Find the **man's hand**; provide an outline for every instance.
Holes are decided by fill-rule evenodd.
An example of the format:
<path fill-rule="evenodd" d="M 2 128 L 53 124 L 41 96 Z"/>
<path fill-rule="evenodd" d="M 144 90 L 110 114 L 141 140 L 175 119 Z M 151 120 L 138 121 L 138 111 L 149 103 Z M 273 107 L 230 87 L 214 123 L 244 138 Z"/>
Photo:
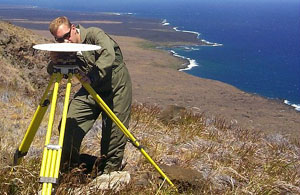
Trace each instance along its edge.
<path fill-rule="evenodd" d="M 81 76 L 80 81 L 84 83 L 85 83 L 85 82 L 89 84 L 91 84 L 91 80 L 90 79 L 84 72 L 80 70 L 79 72 L 80 78 Z"/>

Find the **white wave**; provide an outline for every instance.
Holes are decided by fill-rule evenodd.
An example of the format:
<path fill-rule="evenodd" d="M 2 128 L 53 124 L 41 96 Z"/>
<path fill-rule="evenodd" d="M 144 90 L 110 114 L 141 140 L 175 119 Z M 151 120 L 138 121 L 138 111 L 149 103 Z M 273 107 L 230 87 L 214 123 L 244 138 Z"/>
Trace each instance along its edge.
<path fill-rule="evenodd" d="M 180 30 L 179 31 L 178 27 L 174 27 L 173 29 L 178 32 L 183 32 L 195 34 L 197 35 L 197 38 L 198 40 L 200 35 L 202 35 L 198 32 L 194 31 Z"/>
<path fill-rule="evenodd" d="M 190 50 L 195 51 L 201 50 L 198 48 L 191 47 Z"/>
<path fill-rule="evenodd" d="M 294 104 L 287 100 L 284 100 L 284 103 L 293 107 L 298 111 L 300 111 L 300 104 Z"/>
<path fill-rule="evenodd" d="M 179 70 L 179 71 L 190 70 L 194 67 L 198 66 L 197 62 L 196 61 L 196 60 L 188 58 L 185 59 L 189 60 L 189 64 L 186 68 L 180 69 Z"/>
<path fill-rule="evenodd" d="M 134 15 L 134 13 L 128 12 L 129 13 L 117 12 L 100 12 L 108 15 L 114 15 L 118 16 L 127 15 Z"/>
<path fill-rule="evenodd" d="M 177 27 L 172 28 L 176 31 L 181 32 L 183 32 L 195 34 L 197 35 L 197 39 L 201 39 L 199 38 L 201 34 L 200 33 L 195 31 L 179 30 L 178 27 Z M 206 44 L 202 46 L 214 46 L 212 47 L 219 46 L 223 46 L 223 44 L 210 42 L 203 39 L 200 40 Z"/>
<path fill-rule="evenodd" d="M 111 15 L 115 15 L 120 16 L 123 14 L 115 12 L 114 13 L 110 13 Z"/>
<path fill-rule="evenodd" d="M 215 46 L 213 47 L 218 46 L 223 46 L 223 44 L 215 43 L 210 42 L 203 39 L 201 41 L 205 43 L 206 45 L 203 46 Z"/>
<path fill-rule="evenodd" d="M 197 51 L 200 49 L 192 46 L 178 46 L 175 48 L 179 48 L 182 49 L 186 51 Z"/>
<path fill-rule="evenodd" d="M 165 26 L 170 25 L 169 21 L 168 23 L 166 19 L 162 19 L 164 20 L 161 22 L 163 26 Z"/>
<path fill-rule="evenodd" d="M 194 67 L 198 66 L 197 62 L 196 61 L 196 60 L 183 56 L 182 56 L 178 54 L 173 50 L 170 50 L 170 52 L 171 52 L 173 56 L 181 58 L 189 61 L 189 63 L 186 68 L 179 69 L 179 71 L 190 70 Z"/>

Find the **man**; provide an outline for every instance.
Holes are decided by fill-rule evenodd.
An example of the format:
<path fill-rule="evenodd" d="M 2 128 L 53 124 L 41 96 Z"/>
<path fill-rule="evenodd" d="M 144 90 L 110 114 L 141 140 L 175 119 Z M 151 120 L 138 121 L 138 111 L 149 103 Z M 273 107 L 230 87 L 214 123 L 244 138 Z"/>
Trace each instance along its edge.
<path fill-rule="evenodd" d="M 101 29 L 93 27 L 86 29 L 80 25 L 76 26 L 70 23 L 69 19 L 63 16 L 55 19 L 50 23 L 49 28 L 51 33 L 57 42 L 89 44 L 102 46 L 100 50 L 77 53 L 76 56 L 83 77 L 82 81 L 90 83 L 93 88 L 101 97 L 116 115 L 124 125 L 128 128 L 130 119 L 132 96 L 132 89 L 130 76 L 123 60 L 122 54 L 118 44 Z M 112 121 L 87 91 L 82 86 L 70 103 L 67 118 L 61 165 L 63 166 L 67 164 L 73 167 L 78 165 L 79 161 L 79 153 L 82 140 L 87 132 L 90 130 L 100 114 L 102 114 L 102 128 L 101 151 L 101 162 L 103 162 L 99 171 L 105 174 L 114 171 L 120 170 L 121 165 L 124 153 L 125 146 L 127 139 L 120 129 Z M 52 53 L 51 56 L 52 61 L 56 61 L 60 53 Z M 51 62 L 47 72 L 51 72 Z"/>

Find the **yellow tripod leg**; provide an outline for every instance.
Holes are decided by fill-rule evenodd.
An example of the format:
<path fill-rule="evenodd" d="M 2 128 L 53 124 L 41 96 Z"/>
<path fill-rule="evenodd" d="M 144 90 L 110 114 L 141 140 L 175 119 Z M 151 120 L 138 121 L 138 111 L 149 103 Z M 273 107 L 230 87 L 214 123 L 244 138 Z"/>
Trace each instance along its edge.
<path fill-rule="evenodd" d="M 59 175 L 60 164 L 62 151 L 63 144 L 65 131 L 66 122 L 67 118 L 67 114 L 71 90 L 71 84 L 72 74 L 68 74 L 68 80 L 66 89 L 65 100 L 63 110 L 61 125 L 60 134 L 59 138 L 58 145 L 52 145 L 52 150 L 48 150 L 48 155 L 51 156 L 50 165 L 49 170 L 47 165 L 46 168 L 49 172 L 45 172 L 48 181 L 46 181 L 47 183 L 43 189 L 45 188 L 46 194 L 51 194 L 52 187 L 53 183 L 57 183 Z"/>
<path fill-rule="evenodd" d="M 52 156 L 53 150 L 56 150 L 55 146 L 49 145 L 51 138 L 52 131 L 55 114 L 57 100 L 59 85 L 63 75 L 60 73 L 53 73 L 54 77 L 56 78 L 56 82 L 54 84 L 52 99 L 51 109 L 49 117 L 47 132 L 46 136 L 44 149 L 43 154 L 42 163 L 40 173 L 40 182 L 43 182 L 42 195 L 49 194 L 51 194 L 51 188 L 49 193 L 48 184 L 48 183 L 53 182 L 49 176 L 50 176 L 50 169 L 52 160 Z"/>
<path fill-rule="evenodd" d="M 24 157 L 27 153 L 29 149 L 35 135 L 40 125 L 47 110 L 48 106 L 51 102 L 46 98 L 48 98 L 48 94 L 51 87 L 56 76 L 52 75 L 48 85 L 43 95 L 35 113 L 31 122 L 21 143 L 19 147 L 16 151 L 14 155 L 14 165 L 16 165 L 20 164 L 22 157 Z"/>
<path fill-rule="evenodd" d="M 69 74 L 68 77 L 68 82 L 67 82 L 65 98 L 63 110 L 61 125 L 59 140 L 59 142 L 58 144 L 60 148 L 58 151 L 56 162 L 55 170 L 54 173 L 54 177 L 58 179 L 59 173 L 61 158 L 63 144 L 65 131 L 66 122 L 67 118 L 67 114 L 68 110 L 69 102 L 70 97 L 71 89 L 72 74 Z"/>
<path fill-rule="evenodd" d="M 132 142 L 134 146 L 136 146 L 145 157 L 154 167 L 167 182 L 173 187 L 174 185 L 171 181 L 164 173 L 160 168 L 144 150 L 134 137 L 111 110 L 102 99 L 89 84 L 85 82 L 81 82 L 81 75 L 77 74 L 76 75 L 76 76 L 80 81 L 84 87 L 89 93 L 97 102 L 101 107 L 113 121 L 120 129 Z"/>

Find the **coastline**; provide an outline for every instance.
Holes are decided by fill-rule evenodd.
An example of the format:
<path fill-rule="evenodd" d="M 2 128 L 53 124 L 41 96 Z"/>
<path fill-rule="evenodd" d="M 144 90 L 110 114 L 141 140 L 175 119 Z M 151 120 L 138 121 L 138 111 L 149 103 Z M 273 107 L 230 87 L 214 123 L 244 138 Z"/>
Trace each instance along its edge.
<path fill-rule="evenodd" d="M 189 66 L 185 62 L 193 63 L 192 59 L 185 59 L 174 52 L 172 56 L 169 51 L 162 50 L 155 48 L 144 48 L 140 45 L 150 41 L 155 45 L 159 43 L 161 45 L 183 45 L 185 42 L 187 45 L 200 44 L 200 42 L 195 40 L 196 33 L 184 32 L 172 32 L 172 27 L 166 28 L 161 22 L 153 24 L 153 21 L 131 18 L 124 16 L 126 20 L 135 21 L 142 28 L 136 28 L 131 31 L 129 24 L 124 19 L 116 18 L 117 14 L 105 17 L 106 20 L 101 19 L 101 16 L 95 20 L 83 20 L 87 26 L 100 26 L 115 38 L 120 45 L 124 54 L 125 59 L 133 81 L 133 97 L 135 102 L 153 104 L 162 107 L 172 104 L 186 107 L 200 113 L 204 113 L 209 116 L 217 116 L 225 119 L 234 125 L 249 129 L 259 129 L 265 132 L 274 133 L 282 133 L 292 137 L 299 136 L 299 128 L 300 114 L 289 106 L 275 100 L 268 99 L 252 94 L 247 93 L 225 83 L 217 81 L 195 77 L 181 71 L 177 71 L 178 67 L 182 70 Z M 37 21 L 31 25 L 36 33 L 49 37 L 46 30 L 37 29 Z M 125 30 L 120 33 L 112 33 L 121 28 Z M 27 28 L 30 27 L 30 23 L 26 23 Z M 96 21 L 108 21 L 99 23 L 95 22 Z M 44 29 L 43 24 L 38 24 Z M 186 64 L 184 68 L 181 64 Z M 162 29 L 157 30 L 158 26 Z M 161 44 L 161 40 L 165 41 Z M 153 38 L 153 35 L 158 35 Z M 177 42 L 176 36 L 179 40 Z M 181 36 L 186 35 L 187 37 Z"/>
<path fill-rule="evenodd" d="M 140 104 L 143 103 L 157 106 L 163 108 L 169 105 L 178 105 L 192 110 L 197 113 L 203 114 L 211 118 L 217 117 L 222 118 L 228 122 L 233 126 L 244 129 L 257 129 L 268 134 L 275 134 L 279 133 L 291 138 L 299 137 L 300 124 L 298 122 L 300 119 L 300 114 L 291 107 L 275 100 L 267 99 L 260 96 L 244 92 L 228 84 L 213 80 L 196 77 L 181 71 L 176 70 L 175 66 L 181 65 L 182 61 L 180 58 L 170 55 L 170 53 L 164 50 L 144 48 L 140 45 L 149 41 L 135 37 L 115 36 L 113 37 L 119 44 L 122 49 L 126 63 L 132 78 L 133 88 L 133 102 Z M 49 37 L 48 31 L 33 31 L 41 35 Z"/>
<path fill-rule="evenodd" d="M 171 50 L 170 49 L 170 53 L 175 57 L 182 58 L 180 59 L 186 60 L 186 63 L 182 64 L 178 69 L 178 71 L 190 70 L 191 69 L 196 66 L 198 66 L 197 62 L 194 59 L 188 58 L 184 56 L 182 56 L 176 53 L 175 51 Z"/>
<path fill-rule="evenodd" d="M 177 53 L 173 50 L 170 50 L 166 49 L 174 56 L 180 58 L 186 61 L 187 62 L 183 64 L 177 69 L 180 71 L 190 70 L 194 67 L 199 66 L 196 60 L 192 59 L 188 57 L 182 56 Z M 205 46 L 216 47 L 223 46 L 223 44 L 219 43 L 213 43 L 203 39 L 201 39 L 202 44 L 201 42 L 200 46 Z M 286 100 L 281 100 L 282 102 L 283 103 L 294 108 L 295 110 L 300 112 L 300 104 L 296 104 L 292 103 L 288 100 L 284 99 Z M 182 32 L 189 33 L 197 35 L 197 39 L 201 40 L 200 39 L 200 33 L 195 31 L 181 30 L 178 29 L 178 27 L 173 27 L 174 30 L 178 32 Z M 164 26 L 170 26 L 171 24 L 165 19 L 163 19 L 162 24 Z M 193 44 L 191 45 L 185 45 L 181 47 L 184 47 L 190 49 L 189 47 L 193 48 L 194 45 Z M 267 97 L 263 97 L 268 99 L 270 99 Z"/>

